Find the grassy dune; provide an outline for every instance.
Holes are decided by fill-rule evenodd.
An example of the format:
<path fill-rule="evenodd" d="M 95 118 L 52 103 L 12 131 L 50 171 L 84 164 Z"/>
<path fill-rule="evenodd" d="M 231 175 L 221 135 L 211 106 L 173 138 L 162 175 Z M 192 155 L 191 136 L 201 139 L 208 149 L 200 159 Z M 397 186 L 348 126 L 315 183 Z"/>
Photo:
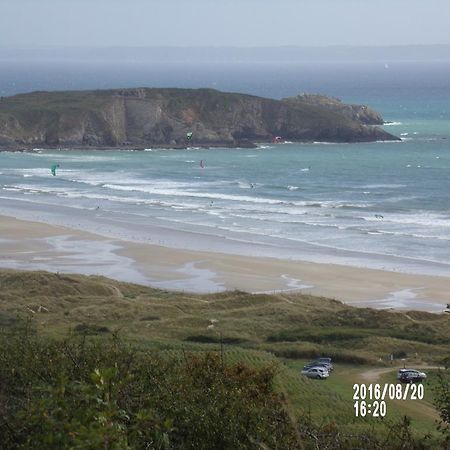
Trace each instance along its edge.
<path fill-rule="evenodd" d="M 0 323 L 6 325 L 15 321 L 17 315 L 31 317 L 39 331 L 49 336 L 64 336 L 69 331 L 91 334 L 103 334 L 118 331 L 129 339 L 153 346 L 172 348 L 216 347 L 220 343 L 241 348 L 262 350 L 286 358 L 309 358 L 325 353 L 333 356 L 336 361 L 364 364 L 383 364 L 391 353 L 414 363 L 438 364 L 449 354 L 450 340 L 450 316 L 446 314 L 439 315 L 416 311 L 405 313 L 349 307 L 340 302 L 329 299 L 296 294 L 256 295 L 240 292 L 229 292 L 211 295 L 196 295 L 172 292 L 115 281 L 103 277 L 53 274 L 44 272 L 23 272 L 4 270 L 0 272 Z"/>

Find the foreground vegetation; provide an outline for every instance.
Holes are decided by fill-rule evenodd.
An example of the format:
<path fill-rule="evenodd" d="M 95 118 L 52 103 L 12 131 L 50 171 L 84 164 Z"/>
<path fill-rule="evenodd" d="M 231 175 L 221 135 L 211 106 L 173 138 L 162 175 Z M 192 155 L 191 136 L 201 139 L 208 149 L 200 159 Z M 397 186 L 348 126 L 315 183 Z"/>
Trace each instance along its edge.
<path fill-rule="evenodd" d="M 254 443 L 263 442 L 271 447 L 292 448 L 295 437 L 288 415 L 278 397 L 272 389 L 273 371 L 270 367 L 254 370 L 241 365 L 225 366 L 217 355 L 210 354 L 203 358 L 188 356 L 182 361 L 141 352 L 126 346 L 115 340 L 95 342 L 77 339 L 69 341 L 43 341 L 21 333 L 3 342 L 1 354 L 1 396 L 3 448 L 57 449 L 68 448 L 109 448 L 113 449 L 142 448 L 249 448 Z"/>
<path fill-rule="evenodd" d="M 450 333 L 449 316 L 414 312 L 400 313 L 351 308 L 332 300 L 296 295 L 254 295 L 238 292 L 201 296 L 157 290 L 101 278 L 33 272 L 0 271 L 0 448 L 61 449 L 65 448 L 152 449 L 203 448 L 336 449 L 426 449 L 449 448 L 449 373 L 442 370 L 431 371 L 423 403 L 392 402 L 388 404 L 389 413 L 387 419 L 355 418 L 352 405 L 353 383 L 368 382 L 361 375 L 384 365 L 389 370 L 388 355 L 392 353 L 404 359 L 401 364 L 448 364 Z M 331 355 L 337 363 L 335 373 L 325 382 L 311 381 L 298 375 L 304 359 L 322 354 Z M 381 377 L 377 382 L 394 382 L 394 368 Z"/>

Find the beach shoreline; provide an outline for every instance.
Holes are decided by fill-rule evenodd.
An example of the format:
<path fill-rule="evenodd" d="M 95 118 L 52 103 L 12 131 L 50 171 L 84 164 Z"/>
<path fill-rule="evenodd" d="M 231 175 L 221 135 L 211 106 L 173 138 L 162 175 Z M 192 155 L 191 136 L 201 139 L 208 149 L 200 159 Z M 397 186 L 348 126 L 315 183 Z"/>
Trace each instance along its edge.
<path fill-rule="evenodd" d="M 243 149 L 247 150 L 256 149 L 265 146 L 292 144 L 309 145 L 313 144 L 320 145 L 346 144 L 347 145 L 369 144 L 390 143 L 401 143 L 403 139 L 395 136 L 397 139 L 388 140 L 358 141 L 340 141 L 336 140 L 332 141 L 304 140 L 286 140 L 278 143 L 265 139 L 260 140 L 256 139 L 246 142 L 240 141 L 235 144 L 231 144 L 227 141 L 207 144 L 193 142 L 189 145 L 179 144 L 129 145 L 105 146 L 73 145 L 69 147 L 65 146 L 58 147 L 57 151 L 65 152 L 76 151 L 82 151 L 97 152 L 108 151 L 141 152 L 151 150 L 186 150 L 194 148 L 206 150 L 223 149 Z M 0 144 L 0 152 L 11 153 L 35 153 L 41 151 L 55 151 L 55 144 L 44 144 L 40 143 L 37 147 L 35 144 Z M 398 124 L 396 122 L 384 122 L 383 124 L 367 125 L 374 127 L 380 127 Z"/>
<path fill-rule="evenodd" d="M 0 267 L 5 268 L 100 275 L 163 289 L 204 293 L 228 290 L 241 290 L 255 293 L 296 292 L 332 298 L 354 306 L 402 310 L 419 310 L 437 313 L 444 312 L 447 303 L 450 281 L 448 277 L 404 273 L 334 264 L 310 262 L 263 256 L 247 256 L 239 254 L 177 248 L 149 243 L 134 242 L 130 240 L 98 234 L 58 225 L 51 225 L 37 221 L 21 220 L 4 215 L 0 217 Z"/>

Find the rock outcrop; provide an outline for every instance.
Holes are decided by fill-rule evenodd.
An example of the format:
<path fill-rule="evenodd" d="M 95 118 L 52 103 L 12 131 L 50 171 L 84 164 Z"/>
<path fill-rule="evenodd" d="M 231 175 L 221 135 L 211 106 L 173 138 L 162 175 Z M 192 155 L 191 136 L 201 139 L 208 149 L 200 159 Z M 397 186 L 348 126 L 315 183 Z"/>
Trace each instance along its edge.
<path fill-rule="evenodd" d="M 366 125 L 382 125 L 384 121 L 381 115 L 371 108 L 365 105 L 344 104 L 341 99 L 318 94 L 301 94 L 297 96 L 283 99 L 286 103 L 292 105 L 296 104 L 300 105 L 305 104 L 315 106 L 322 109 L 339 113 L 348 118 Z"/>
<path fill-rule="evenodd" d="M 381 140 L 397 140 L 398 138 L 377 127 L 367 125 L 377 113 L 364 114 L 365 106 L 345 105 L 333 99 L 327 102 L 323 96 L 319 101 L 311 101 L 311 95 L 306 101 L 304 95 L 293 99 L 277 100 L 242 94 L 225 93 L 209 89 L 162 89 L 136 88 L 109 90 L 54 92 L 37 92 L 0 99 L 0 147 L 84 147 L 88 148 L 107 147 L 187 146 L 186 132 L 193 131 L 193 137 L 189 145 L 206 146 L 251 146 L 256 142 L 267 142 L 278 136 L 290 141 L 349 142 L 363 142 Z"/>

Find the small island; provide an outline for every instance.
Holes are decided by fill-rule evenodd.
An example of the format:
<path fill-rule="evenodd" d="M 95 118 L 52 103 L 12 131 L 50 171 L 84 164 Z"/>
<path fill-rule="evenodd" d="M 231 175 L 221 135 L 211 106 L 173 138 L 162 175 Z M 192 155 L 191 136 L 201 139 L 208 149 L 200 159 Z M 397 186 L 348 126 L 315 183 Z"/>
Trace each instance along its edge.
<path fill-rule="evenodd" d="M 384 123 L 381 115 L 366 106 L 344 104 L 339 99 L 318 95 L 301 95 L 286 99 L 278 100 L 237 93 L 226 93 L 210 89 L 140 88 L 82 91 L 35 92 L 0 98 L 0 150 L 62 147 L 90 149 L 99 148 L 138 148 L 155 147 L 182 148 L 188 146 L 215 147 L 254 147 L 257 143 L 271 141 L 277 138 L 295 142 L 341 142 L 345 143 L 400 140 L 377 126 Z"/>

